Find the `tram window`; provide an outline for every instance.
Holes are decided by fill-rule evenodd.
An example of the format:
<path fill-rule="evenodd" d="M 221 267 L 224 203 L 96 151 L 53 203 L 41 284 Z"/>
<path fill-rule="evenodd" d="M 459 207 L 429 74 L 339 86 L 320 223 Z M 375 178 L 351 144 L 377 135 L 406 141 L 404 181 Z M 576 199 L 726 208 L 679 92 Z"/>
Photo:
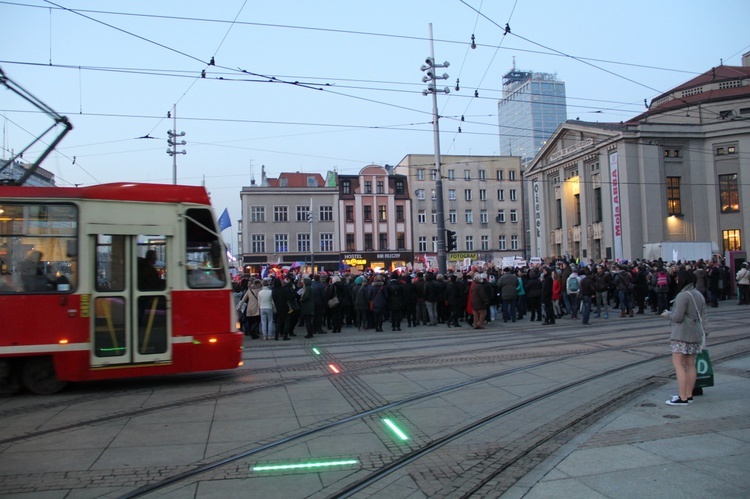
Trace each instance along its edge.
<path fill-rule="evenodd" d="M 102 235 L 97 235 L 96 248 L 96 260 L 95 264 L 96 272 L 96 290 L 107 292 L 119 292 L 124 290 L 126 281 L 125 264 L 126 259 L 125 254 L 125 236 L 117 235 Z"/>
<path fill-rule="evenodd" d="M 78 212 L 76 206 L 69 204 L 35 203 L 0 203 L 0 294 L 31 293 L 69 293 L 75 289 L 77 282 L 77 224 Z"/>
<path fill-rule="evenodd" d="M 211 211 L 207 209 L 192 208 L 186 211 L 186 257 L 187 281 L 190 288 L 223 288 L 226 284 L 225 271 L 222 258 L 223 246 L 214 220 Z"/>
<path fill-rule="evenodd" d="M 138 268 L 138 287 L 139 291 L 160 291 L 166 289 L 167 283 L 166 261 L 167 253 L 166 236 L 138 236 L 137 260 Z"/>

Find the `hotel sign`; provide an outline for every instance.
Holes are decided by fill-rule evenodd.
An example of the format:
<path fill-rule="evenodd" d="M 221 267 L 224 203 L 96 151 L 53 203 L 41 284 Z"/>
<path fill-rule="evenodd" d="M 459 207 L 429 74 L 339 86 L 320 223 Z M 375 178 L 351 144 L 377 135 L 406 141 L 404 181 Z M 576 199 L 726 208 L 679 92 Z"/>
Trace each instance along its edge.
<path fill-rule="evenodd" d="M 552 153 L 549 157 L 550 161 L 555 161 L 561 158 L 575 153 L 579 151 L 588 147 L 593 146 L 593 138 L 589 138 L 571 146 L 556 152 Z"/>

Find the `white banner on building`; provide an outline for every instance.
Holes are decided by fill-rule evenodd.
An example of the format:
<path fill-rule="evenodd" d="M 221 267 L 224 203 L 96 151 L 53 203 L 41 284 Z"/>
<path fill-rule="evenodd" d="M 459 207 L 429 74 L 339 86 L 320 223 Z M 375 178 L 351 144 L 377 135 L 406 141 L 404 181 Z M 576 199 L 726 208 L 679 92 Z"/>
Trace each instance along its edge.
<path fill-rule="evenodd" d="M 536 256 L 541 256 L 542 246 L 542 225 L 541 221 L 540 196 L 539 190 L 540 188 L 537 177 L 533 181 L 533 188 L 532 186 L 534 209 L 534 228 L 536 240 Z"/>
<path fill-rule="evenodd" d="M 620 198 L 621 192 L 618 165 L 617 151 L 616 150 L 609 153 L 610 170 L 612 201 L 613 223 L 614 247 L 614 256 L 617 261 L 623 258 L 622 235 L 622 225 L 621 202 Z"/>

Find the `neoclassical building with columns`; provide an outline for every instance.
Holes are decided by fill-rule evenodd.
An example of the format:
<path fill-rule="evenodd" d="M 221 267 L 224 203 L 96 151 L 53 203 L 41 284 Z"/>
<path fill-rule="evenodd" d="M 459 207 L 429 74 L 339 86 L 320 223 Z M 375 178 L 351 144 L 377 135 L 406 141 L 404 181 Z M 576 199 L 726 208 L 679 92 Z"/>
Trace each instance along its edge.
<path fill-rule="evenodd" d="M 750 68 L 746 62 L 741 66 L 719 66 L 655 98 L 643 114 L 621 123 L 597 123 L 569 120 L 561 125 L 524 172 L 524 187 L 529 199 L 530 240 L 531 256 L 547 257 L 564 256 L 590 261 L 643 258 L 644 244 L 668 241 L 711 241 L 719 253 L 747 249 L 750 220 L 747 206 L 750 201 Z"/>

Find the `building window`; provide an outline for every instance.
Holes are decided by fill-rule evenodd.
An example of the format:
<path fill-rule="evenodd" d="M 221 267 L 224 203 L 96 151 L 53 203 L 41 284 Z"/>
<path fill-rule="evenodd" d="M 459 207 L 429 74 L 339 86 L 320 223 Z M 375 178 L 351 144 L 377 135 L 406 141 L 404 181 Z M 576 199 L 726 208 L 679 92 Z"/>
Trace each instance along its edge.
<path fill-rule="evenodd" d="M 733 174 L 719 175 L 719 187 L 720 193 L 721 213 L 731 213 L 740 211 L 738 183 L 738 174 Z"/>
<path fill-rule="evenodd" d="M 437 252 L 437 248 L 438 240 L 437 236 L 433 236 L 431 240 L 431 244 L 432 248 L 431 251 L 433 252 Z"/>
<path fill-rule="evenodd" d="M 557 198 L 556 203 L 556 209 L 555 207 L 556 213 L 555 212 L 556 217 L 556 229 L 561 229 L 562 227 L 562 200 Z"/>
<path fill-rule="evenodd" d="M 396 219 L 399 223 L 404 221 L 404 206 L 402 205 L 397 205 L 396 208 Z"/>
<path fill-rule="evenodd" d="M 480 169 L 478 173 L 479 175 L 479 180 L 486 180 L 486 170 L 482 169 Z"/>
<path fill-rule="evenodd" d="M 288 244 L 288 234 L 274 234 L 274 252 L 279 253 L 285 253 L 289 251 Z"/>
<path fill-rule="evenodd" d="M 682 153 L 680 149 L 669 149 L 665 148 L 664 151 L 664 157 L 667 158 L 678 158 L 682 157 Z"/>
<path fill-rule="evenodd" d="M 724 252 L 729 251 L 738 251 L 742 249 L 740 230 L 733 229 L 735 230 L 722 230 L 723 246 Z"/>
<path fill-rule="evenodd" d="M 503 170 L 497 170 L 496 173 L 496 179 L 500 181 L 504 180 L 504 174 Z"/>
<path fill-rule="evenodd" d="M 472 224 L 473 222 L 473 214 L 472 210 L 466 210 L 465 215 L 465 223 L 468 224 Z"/>
<path fill-rule="evenodd" d="M 364 184 L 364 194 L 372 194 L 372 181 L 365 181 Z"/>
<path fill-rule="evenodd" d="M 515 189 L 510 189 L 509 193 L 511 202 L 512 201 L 517 201 L 517 190 Z"/>
<path fill-rule="evenodd" d="M 395 181 L 395 194 L 398 195 L 403 195 L 405 192 L 405 185 L 404 181 L 399 179 Z"/>
<path fill-rule="evenodd" d="M 396 235 L 396 239 L 397 249 L 400 250 L 405 250 L 405 234 L 402 232 L 398 232 Z"/>
<path fill-rule="evenodd" d="M 351 183 L 349 180 L 345 180 L 341 182 L 342 189 L 342 193 L 345 194 L 351 194 Z"/>
<path fill-rule="evenodd" d="M 251 223 L 265 223 L 265 206 L 251 206 Z"/>
<path fill-rule="evenodd" d="M 449 189 L 448 194 L 449 201 L 450 200 L 456 200 L 456 190 L 454 189 Z"/>
<path fill-rule="evenodd" d="M 371 233 L 368 233 L 364 234 L 364 250 L 367 251 L 372 251 L 373 249 L 373 237 Z"/>
<path fill-rule="evenodd" d="M 426 252 L 427 250 L 427 243 L 426 236 L 419 236 L 418 241 L 418 251 L 421 252 Z"/>
<path fill-rule="evenodd" d="M 297 252 L 310 252 L 310 233 L 297 233 Z"/>
<path fill-rule="evenodd" d="M 265 234 L 251 234 L 251 248 L 252 252 L 257 254 L 260 253 L 265 253 L 266 250 L 265 245 Z"/>
<path fill-rule="evenodd" d="M 485 201 L 487 200 L 487 196 L 486 189 L 480 189 L 479 192 L 479 197 L 480 201 Z"/>
<path fill-rule="evenodd" d="M 480 245 L 481 243 L 481 248 L 479 248 L 483 251 L 488 251 L 489 249 L 489 236 L 487 235 L 482 235 Z"/>
<path fill-rule="evenodd" d="M 668 214 L 669 216 L 682 215 L 681 206 L 680 177 L 667 177 L 667 192 Z"/>
<path fill-rule="evenodd" d="M 516 223 L 518 222 L 517 211 L 516 209 L 511 209 L 510 212 L 510 222 L 512 223 Z"/>
<path fill-rule="evenodd" d="M 376 184 L 376 193 L 379 194 L 384 194 L 384 182 L 382 181 L 377 181 Z"/>
<path fill-rule="evenodd" d="M 458 223 L 457 222 L 457 213 L 455 209 L 451 209 L 450 211 L 449 209 L 449 223 L 454 224 Z"/>
<path fill-rule="evenodd" d="M 454 169 L 450 169 L 448 170 L 448 174 L 447 176 L 448 180 L 455 180 L 455 171 Z"/>
<path fill-rule="evenodd" d="M 365 205 L 363 208 L 364 212 L 363 213 L 365 222 L 371 222 L 372 220 L 372 207 L 369 205 Z"/>
<path fill-rule="evenodd" d="M 471 180 L 471 172 L 469 169 L 465 169 L 464 172 L 464 180 Z"/>
<path fill-rule="evenodd" d="M 333 243 L 333 233 L 320 233 L 320 251 L 325 252 L 331 252 L 334 250 Z"/>
<path fill-rule="evenodd" d="M 515 170 L 509 170 L 508 173 L 508 178 L 510 181 L 514 181 L 516 176 L 516 174 Z"/>
<path fill-rule="evenodd" d="M 472 193 L 471 189 L 465 189 L 465 200 L 467 201 L 471 201 L 472 199 Z"/>
<path fill-rule="evenodd" d="M 333 221 L 333 206 L 320 206 L 319 209 L 319 221 Z"/>
<path fill-rule="evenodd" d="M 499 250 L 506 250 L 506 236 L 504 235 L 499 235 L 498 240 L 498 246 Z"/>
<path fill-rule="evenodd" d="M 424 200 L 425 198 L 425 193 L 424 189 L 417 189 L 416 192 L 416 196 L 418 200 Z"/>
<path fill-rule="evenodd" d="M 482 209 L 480 212 L 480 223 L 485 224 L 489 223 L 488 222 L 488 214 L 486 209 Z"/>
<path fill-rule="evenodd" d="M 380 233 L 379 236 L 379 244 L 378 249 L 381 250 L 387 250 L 388 248 L 388 241 L 387 234 L 385 233 Z"/>
<path fill-rule="evenodd" d="M 511 235 L 511 250 L 518 250 L 519 248 L 519 240 L 518 235 Z"/>
<path fill-rule="evenodd" d="M 466 243 L 465 251 L 473 251 L 474 249 L 473 240 L 473 236 L 471 235 L 467 235 L 465 239 L 465 245 Z"/>
<path fill-rule="evenodd" d="M 437 224 L 437 212 L 434 210 L 432 210 L 431 215 L 431 223 L 433 224 Z"/>
<path fill-rule="evenodd" d="M 380 205 L 378 206 L 378 210 L 379 216 L 378 214 L 379 221 L 383 222 L 387 220 L 387 214 L 386 205 Z"/>
<path fill-rule="evenodd" d="M 503 209 L 498 209 L 496 220 L 499 223 L 505 223 L 506 219 L 505 214 L 505 210 Z"/>
<path fill-rule="evenodd" d="M 309 206 L 297 206 L 296 209 L 296 221 L 299 222 L 305 222 L 309 221 L 308 215 L 310 212 L 310 210 Z"/>
<path fill-rule="evenodd" d="M 497 192 L 497 200 L 500 201 L 504 201 L 505 199 L 504 193 L 504 189 L 498 189 Z"/>
<path fill-rule="evenodd" d="M 421 169 L 417 169 L 417 171 L 416 180 L 421 181 L 425 180 L 424 169 L 420 168 Z"/>
<path fill-rule="evenodd" d="M 354 206 L 352 205 L 346 205 L 345 208 L 345 213 L 346 221 L 349 222 L 353 222 L 354 220 Z"/>
<path fill-rule="evenodd" d="M 426 214 L 425 210 L 419 210 L 418 213 L 417 222 L 420 224 L 426 224 Z"/>
<path fill-rule="evenodd" d="M 437 170 L 433 169 L 434 170 L 430 170 L 430 180 L 432 181 L 436 181 L 437 179 Z"/>
<path fill-rule="evenodd" d="M 355 238 L 354 234 L 350 233 L 346 233 L 346 250 L 349 251 L 354 251 L 355 249 Z"/>
<path fill-rule="evenodd" d="M 274 206 L 274 222 L 288 222 L 287 206 Z"/>
<path fill-rule="evenodd" d="M 594 198 L 594 218 L 593 222 L 601 222 L 603 219 L 603 204 L 602 197 L 601 188 L 597 188 L 593 190 Z"/>
<path fill-rule="evenodd" d="M 580 227 L 581 223 L 581 209 L 580 194 L 575 194 L 574 196 L 575 212 L 575 225 Z"/>

